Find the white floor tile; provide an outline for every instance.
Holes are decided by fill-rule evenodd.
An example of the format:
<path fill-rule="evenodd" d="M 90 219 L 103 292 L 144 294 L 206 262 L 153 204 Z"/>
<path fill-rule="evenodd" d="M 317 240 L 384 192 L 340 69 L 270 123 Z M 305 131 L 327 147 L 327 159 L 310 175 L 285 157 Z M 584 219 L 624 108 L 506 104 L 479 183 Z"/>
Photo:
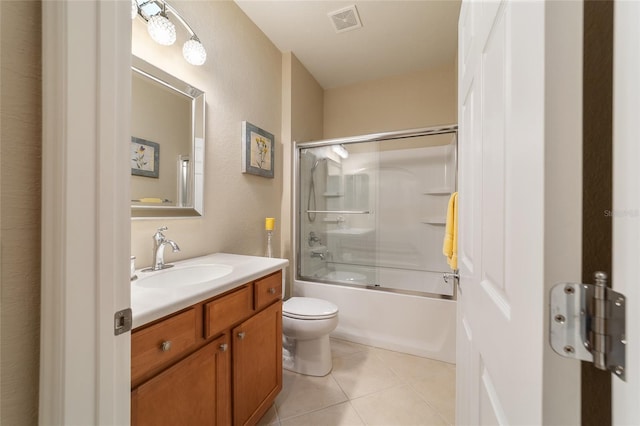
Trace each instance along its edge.
<path fill-rule="evenodd" d="M 347 356 L 357 353 L 361 352 L 370 351 L 371 347 L 339 339 L 331 338 L 331 350 L 333 358 Z"/>
<path fill-rule="evenodd" d="M 327 408 L 293 418 L 288 419 L 282 422 L 282 426 L 362 426 L 364 424 L 353 407 L 350 402 L 345 402 Z"/>
<path fill-rule="evenodd" d="M 346 357 L 338 357 L 333 360 L 333 369 L 331 373 L 347 396 L 352 399 L 395 386 L 401 383 L 398 377 L 371 351 L 357 353 Z"/>
<path fill-rule="evenodd" d="M 320 409 L 342 402 L 347 401 L 347 397 L 338 385 L 332 375 L 328 375 L 324 377 L 317 377 L 301 375 L 284 370 L 283 375 L 283 389 L 276 399 L 276 406 L 278 415 L 281 421 L 288 418 Z"/>
<path fill-rule="evenodd" d="M 367 425 L 376 426 L 388 426 L 392 425 L 396 426 L 411 425 L 409 426 L 424 425 L 447 425 L 447 423 L 440 415 L 418 396 L 408 385 L 402 385 L 350 401 L 358 413 Z"/>
<path fill-rule="evenodd" d="M 432 375 L 428 377 L 409 382 L 410 386 L 414 388 L 418 394 L 450 424 L 455 424 L 455 368 L 452 366 L 447 369 L 443 369 L 433 370 Z"/>
<path fill-rule="evenodd" d="M 431 377 L 434 371 L 450 369 L 456 367 L 451 364 L 439 361 L 417 356 L 376 348 L 373 351 L 381 360 L 403 380 L 412 380 Z"/>
<path fill-rule="evenodd" d="M 279 426 L 280 424 L 276 411 L 275 404 L 270 407 L 270 408 L 260 420 L 257 424 L 257 426 L 271 426 L 275 425 Z"/>
<path fill-rule="evenodd" d="M 455 424 L 455 365 L 401 353 L 371 347 L 337 339 L 332 339 L 333 370 L 329 375 L 322 377 L 305 376 L 285 370 L 283 374 L 283 388 L 274 405 L 259 422 L 260 426 L 304 426 L 381 425 L 386 426 L 451 425 Z"/>

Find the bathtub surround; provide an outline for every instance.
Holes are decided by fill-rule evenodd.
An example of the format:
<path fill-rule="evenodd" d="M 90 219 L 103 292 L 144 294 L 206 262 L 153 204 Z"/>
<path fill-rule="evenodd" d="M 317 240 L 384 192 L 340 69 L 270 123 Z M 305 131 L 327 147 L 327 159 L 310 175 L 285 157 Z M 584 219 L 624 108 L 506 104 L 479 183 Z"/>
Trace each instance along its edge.
<path fill-rule="evenodd" d="M 453 285 L 443 280 L 443 273 L 450 271 L 442 252 L 448 196 L 455 190 L 456 174 L 456 126 L 387 133 L 383 136 L 370 135 L 295 144 L 296 174 L 295 211 L 300 211 L 294 240 L 298 244 L 293 295 L 321 298 L 331 301 L 340 307 L 340 322 L 332 335 L 357 342 L 453 362 L 455 355 L 455 296 Z M 343 144 L 348 155 L 346 159 L 333 155 L 332 146 Z"/>

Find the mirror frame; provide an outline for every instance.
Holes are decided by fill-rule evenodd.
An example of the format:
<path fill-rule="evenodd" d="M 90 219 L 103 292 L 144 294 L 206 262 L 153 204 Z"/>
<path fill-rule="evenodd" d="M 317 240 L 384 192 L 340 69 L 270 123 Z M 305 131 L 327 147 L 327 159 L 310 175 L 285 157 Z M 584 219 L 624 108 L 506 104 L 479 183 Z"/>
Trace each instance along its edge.
<path fill-rule="evenodd" d="M 131 204 L 131 219 L 200 217 L 204 215 L 204 166 L 205 144 L 205 117 L 206 101 L 204 92 L 137 57 L 132 54 L 132 74 L 137 73 L 167 87 L 191 99 L 192 136 L 190 157 L 193 165 L 189 172 L 189 177 L 192 194 L 191 205 L 186 207 L 172 206 L 151 206 Z"/>

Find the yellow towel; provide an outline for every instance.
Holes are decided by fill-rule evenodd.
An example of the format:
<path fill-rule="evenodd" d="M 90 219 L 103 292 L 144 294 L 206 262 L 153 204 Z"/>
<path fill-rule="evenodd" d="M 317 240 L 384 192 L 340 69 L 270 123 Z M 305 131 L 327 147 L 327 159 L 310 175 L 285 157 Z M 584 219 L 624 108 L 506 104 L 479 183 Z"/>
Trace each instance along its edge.
<path fill-rule="evenodd" d="M 453 271 L 457 269 L 457 219 L 458 215 L 457 200 L 458 193 L 456 192 L 451 195 L 448 206 L 445 231 L 445 235 L 443 243 L 443 253 L 447 258 L 447 262 Z"/>

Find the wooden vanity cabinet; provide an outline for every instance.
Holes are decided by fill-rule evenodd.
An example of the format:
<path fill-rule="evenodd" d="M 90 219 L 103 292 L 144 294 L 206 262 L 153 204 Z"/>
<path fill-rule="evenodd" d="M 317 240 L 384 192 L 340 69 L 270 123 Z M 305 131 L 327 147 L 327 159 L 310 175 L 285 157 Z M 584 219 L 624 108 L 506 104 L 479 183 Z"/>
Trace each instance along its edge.
<path fill-rule="evenodd" d="M 230 353 L 227 335 L 223 335 L 139 386 L 132 391 L 132 424 L 143 426 L 172 426 L 184 424 L 195 425 L 230 425 L 230 400 L 231 396 L 230 383 Z"/>
<path fill-rule="evenodd" d="M 271 404 L 282 388 L 282 303 L 275 303 L 233 329 L 233 401 L 234 425 L 256 424 L 269 408 Z"/>
<path fill-rule="evenodd" d="M 282 312 L 281 289 L 282 271 L 274 273 L 225 293 L 133 331 L 132 336 L 132 386 L 131 399 L 132 425 L 254 425 L 267 411 L 282 388 Z"/>

